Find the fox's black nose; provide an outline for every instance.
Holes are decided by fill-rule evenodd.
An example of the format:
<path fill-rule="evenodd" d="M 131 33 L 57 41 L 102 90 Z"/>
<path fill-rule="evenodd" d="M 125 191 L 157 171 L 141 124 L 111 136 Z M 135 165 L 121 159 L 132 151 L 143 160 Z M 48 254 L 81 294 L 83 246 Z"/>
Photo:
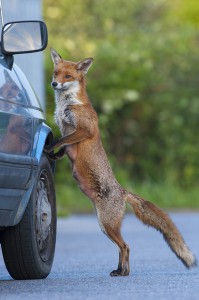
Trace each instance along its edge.
<path fill-rule="evenodd" d="M 58 83 L 54 81 L 50 84 L 54 87 L 55 87 L 59 84 Z"/>

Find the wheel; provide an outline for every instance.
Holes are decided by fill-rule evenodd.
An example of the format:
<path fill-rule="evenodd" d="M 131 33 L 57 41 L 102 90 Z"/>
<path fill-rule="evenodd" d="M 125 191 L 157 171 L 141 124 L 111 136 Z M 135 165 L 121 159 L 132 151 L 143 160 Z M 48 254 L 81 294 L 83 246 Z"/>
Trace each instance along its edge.
<path fill-rule="evenodd" d="M 18 225 L 6 228 L 3 233 L 2 240 L 2 251 L 6 267 L 10 275 L 15 279 L 39 279 L 46 278 L 50 273 L 53 261 L 55 248 L 56 236 L 56 200 L 53 176 L 48 159 L 43 155 L 39 166 L 37 179 L 30 198 L 29 202 L 22 219 Z"/>

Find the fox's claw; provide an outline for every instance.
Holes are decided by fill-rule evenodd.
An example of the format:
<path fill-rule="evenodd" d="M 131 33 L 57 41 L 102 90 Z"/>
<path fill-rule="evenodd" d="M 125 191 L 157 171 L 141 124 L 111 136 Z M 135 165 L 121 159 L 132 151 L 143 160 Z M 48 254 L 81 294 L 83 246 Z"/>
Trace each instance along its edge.
<path fill-rule="evenodd" d="M 52 147 L 48 146 L 47 145 L 44 149 L 44 153 L 45 153 L 49 160 L 54 160 L 61 159 L 65 154 L 65 146 L 60 149 L 59 150 L 58 152 L 54 153 L 54 150 L 53 152 Z"/>
<path fill-rule="evenodd" d="M 45 152 L 43 153 L 50 154 L 48 153 L 52 152 L 51 147 L 50 145 L 46 145 L 43 150 Z"/>

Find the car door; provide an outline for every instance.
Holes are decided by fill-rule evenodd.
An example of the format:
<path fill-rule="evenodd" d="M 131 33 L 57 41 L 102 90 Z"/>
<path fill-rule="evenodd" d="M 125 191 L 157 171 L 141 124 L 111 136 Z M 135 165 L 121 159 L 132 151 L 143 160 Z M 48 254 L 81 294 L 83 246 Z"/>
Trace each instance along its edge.
<path fill-rule="evenodd" d="M 29 110 L 25 93 L 22 86 L 19 81 L 14 70 L 11 71 L 0 64 L 0 225 L 5 223 L 5 218 L 9 219 L 14 211 L 16 211 L 25 192 L 30 186 L 32 182 L 33 172 L 37 165 L 37 162 L 35 158 L 31 157 L 31 153 L 33 140 L 33 120 Z"/>

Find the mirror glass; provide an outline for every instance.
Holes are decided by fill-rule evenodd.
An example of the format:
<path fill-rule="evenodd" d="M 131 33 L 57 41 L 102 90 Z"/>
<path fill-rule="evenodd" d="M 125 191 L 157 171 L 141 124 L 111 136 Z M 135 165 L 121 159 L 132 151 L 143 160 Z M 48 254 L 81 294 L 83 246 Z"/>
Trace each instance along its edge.
<path fill-rule="evenodd" d="M 45 29 L 44 27 L 44 23 L 37 21 L 31 22 L 33 21 L 28 21 L 26 22 L 14 22 L 6 24 L 3 29 L 2 40 L 3 51 L 10 53 L 15 53 L 32 52 L 41 50 L 44 46 L 44 41 L 43 41 Z"/>

